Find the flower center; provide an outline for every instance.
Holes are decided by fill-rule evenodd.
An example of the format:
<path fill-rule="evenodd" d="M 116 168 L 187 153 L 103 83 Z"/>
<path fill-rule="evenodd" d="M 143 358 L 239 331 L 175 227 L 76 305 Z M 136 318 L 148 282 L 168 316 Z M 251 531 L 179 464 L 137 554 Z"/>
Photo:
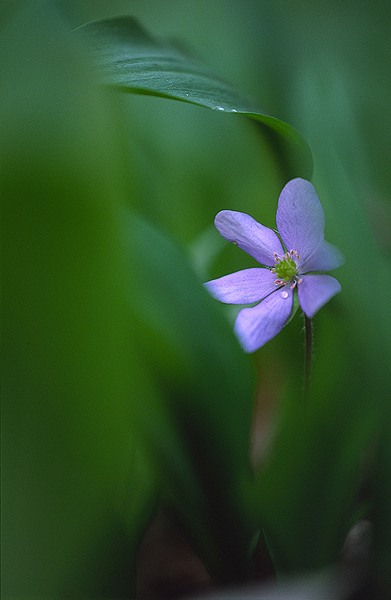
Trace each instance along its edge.
<path fill-rule="evenodd" d="M 274 267 L 270 270 L 277 275 L 275 281 L 276 285 L 284 285 L 288 283 L 292 282 L 292 289 L 296 284 L 301 282 L 298 276 L 297 266 L 294 257 L 298 260 L 299 256 L 297 252 L 293 250 L 289 251 L 291 252 L 286 252 L 282 258 L 279 258 L 277 254 L 274 254 L 275 260 Z"/>
<path fill-rule="evenodd" d="M 290 281 L 297 273 L 297 268 L 295 263 L 292 258 L 288 257 L 284 257 L 280 262 L 276 262 L 274 269 L 274 271 L 278 278 L 286 282 Z"/>

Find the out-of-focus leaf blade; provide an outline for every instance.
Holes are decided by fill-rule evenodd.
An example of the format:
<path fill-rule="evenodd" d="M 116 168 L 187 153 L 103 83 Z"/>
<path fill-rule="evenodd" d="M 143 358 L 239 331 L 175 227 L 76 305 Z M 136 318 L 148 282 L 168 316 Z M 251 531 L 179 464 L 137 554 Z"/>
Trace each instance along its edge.
<path fill-rule="evenodd" d="M 51 2 L 28 2 L 1 31 L 0 169 L 2 213 L 3 275 L 7 292 L 3 298 L 2 413 L 2 515 L 2 592 L 4 598 L 57 597 L 127 597 L 131 595 L 134 555 L 139 535 L 147 520 L 156 489 L 156 474 L 141 443 L 137 427 L 138 413 L 133 397 L 152 403 L 154 391 L 128 340 L 129 308 L 127 300 L 122 230 L 123 187 L 119 169 L 115 127 L 109 128 L 115 108 L 107 94 L 91 76 L 88 61 Z"/>
<path fill-rule="evenodd" d="M 171 493 L 171 500 L 180 512 L 215 575 L 227 581 L 240 579 L 248 565 L 249 534 L 246 496 L 250 474 L 248 454 L 253 392 L 253 372 L 230 327 L 191 269 L 185 256 L 173 242 L 145 221 L 131 214 L 129 218 L 129 252 L 131 271 L 135 273 L 131 293 L 139 338 L 137 342 L 144 350 L 146 358 L 165 393 L 165 399 L 171 419 L 182 445 L 183 460 L 188 463 L 188 472 L 198 483 L 199 489 L 184 486 L 185 481 L 167 452 L 170 447 L 167 439 L 163 445 L 158 433 L 152 441 L 159 454 Z"/>
<path fill-rule="evenodd" d="M 246 115 L 260 123 L 270 142 L 273 149 L 277 149 L 277 158 L 286 170 L 285 176 L 289 178 L 300 176 L 309 179 L 312 173 L 312 159 L 310 150 L 304 138 L 290 125 L 265 113 L 254 100 L 238 92 L 210 71 L 204 64 L 180 50 L 172 44 L 152 38 L 132 17 L 118 17 L 89 23 L 77 29 L 85 36 L 92 47 L 101 81 L 122 91 L 159 96 L 183 101 L 221 111 Z"/>

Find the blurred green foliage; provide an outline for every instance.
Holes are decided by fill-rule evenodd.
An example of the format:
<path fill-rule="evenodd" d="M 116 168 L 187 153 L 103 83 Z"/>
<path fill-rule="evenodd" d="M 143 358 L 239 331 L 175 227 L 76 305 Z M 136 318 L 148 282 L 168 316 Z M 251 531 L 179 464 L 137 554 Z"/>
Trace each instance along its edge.
<path fill-rule="evenodd" d="M 389 121 L 390 8 L 385 3 L 341 2 L 202 1 L 191 5 L 177 1 L 86 1 L 80 2 L 5 2 L 0 13 L 0 155 L 5 291 L 3 303 L 3 593 L 6 598 L 55 597 L 133 597 L 135 586 L 135 555 L 140 538 L 159 503 L 174 507 L 202 558 L 218 584 L 247 579 L 251 539 L 263 528 L 278 568 L 284 572 L 303 571 L 335 563 L 347 532 L 359 514 L 375 522 L 374 573 L 380 594 L 389 595 L 391 566 L 390 405 L 391 315 Z M 345 252 L 346 264 L 335 273 L 343 289 L 315 319 L 315 351 L 310 406 L 302 409 L 302 324 L 299 317 L 252 357 L 244 356 L 232 333 L 233 310 L 211 300 L 201 286 L 202 281 L 254 264 L 243 252 L 221 240 L 212 225 L 216 212 L 226 208 L 245 212 L 273 228 L 278 196 L 287 178 L 299 175 L 300 156 L 284 154 L 253 120 L 231 114 L 164 98 L 116 91 L 100 83 L 90 45 L 75 28 L 90 20 L 131 14 L 157 40 L 172 38 L 208 68 L 230 83 L 230 93 L 249 94 L 270 114 L 297 129 L 310 145 L 314 162 L 313 181 L 326 213 L 326 238 Z M 258 454 L 249 446 L 254 399 L 258 416 Z"/>

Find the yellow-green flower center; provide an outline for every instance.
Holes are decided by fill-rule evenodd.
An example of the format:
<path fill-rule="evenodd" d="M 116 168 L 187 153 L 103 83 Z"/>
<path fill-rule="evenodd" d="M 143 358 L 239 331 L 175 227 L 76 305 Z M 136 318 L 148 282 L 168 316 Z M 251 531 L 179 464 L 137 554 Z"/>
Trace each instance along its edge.
<path fill-rule="evenodd" d="M 286 257 L 279 262 L 275 264 L 274 270 L 277 277 L 278 278 L 286 282 L 287 282 L 294 278 L 297 274 L 297 269 L 296 264 L 292 258 Z"/>
<path fill-rule="evenodd" d="M 292 251 L 286 253 L 282 258 L 279 258 L 277 254 L 274 255 L 276 261 L 273 268 L 271 270 L 276 276 L 276 285 L 285 284 L 291 282 L 291 281 L 296 282 L 298 278 L 298 274 L 296 262 L 294 261 L 293 257 L 299 259 L 299 255 L 296 251 L 290 250 Z"/>

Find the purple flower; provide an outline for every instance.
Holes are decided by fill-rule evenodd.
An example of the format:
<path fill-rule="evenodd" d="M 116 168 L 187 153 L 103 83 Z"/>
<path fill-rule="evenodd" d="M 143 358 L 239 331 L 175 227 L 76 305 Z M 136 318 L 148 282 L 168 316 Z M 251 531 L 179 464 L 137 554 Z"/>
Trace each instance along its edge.
<path fill-rule="evenodd" d="M 204 284 L 212 296 L 222 302 L 232 304 L 247 304 L 262 301 L 254 307 L 244 308 L 238 313 L 235 323 L 235 331 L 245 351 L 254 352 L 279 333 L 290 317 L 294 306 L 294 297 L 297 293 L 299 303 L 306 316 L 310 318 L 342 288 L 334 277 L 317 272 L 332 270 L 343 264 L 344 258 L 338 249 L 324 240 L 325 217 L 321 204 L 312 183 L 297 177 L 287 183 L 279 197 L 276 219 L 280 239 L 274 231 L 260 224 L 247 214 L 228 210 L 220 211 L 215 218 L 215 225 L 222 237 L 238 246 L 267 268 L 250 268 L 215 279 Z"/>

